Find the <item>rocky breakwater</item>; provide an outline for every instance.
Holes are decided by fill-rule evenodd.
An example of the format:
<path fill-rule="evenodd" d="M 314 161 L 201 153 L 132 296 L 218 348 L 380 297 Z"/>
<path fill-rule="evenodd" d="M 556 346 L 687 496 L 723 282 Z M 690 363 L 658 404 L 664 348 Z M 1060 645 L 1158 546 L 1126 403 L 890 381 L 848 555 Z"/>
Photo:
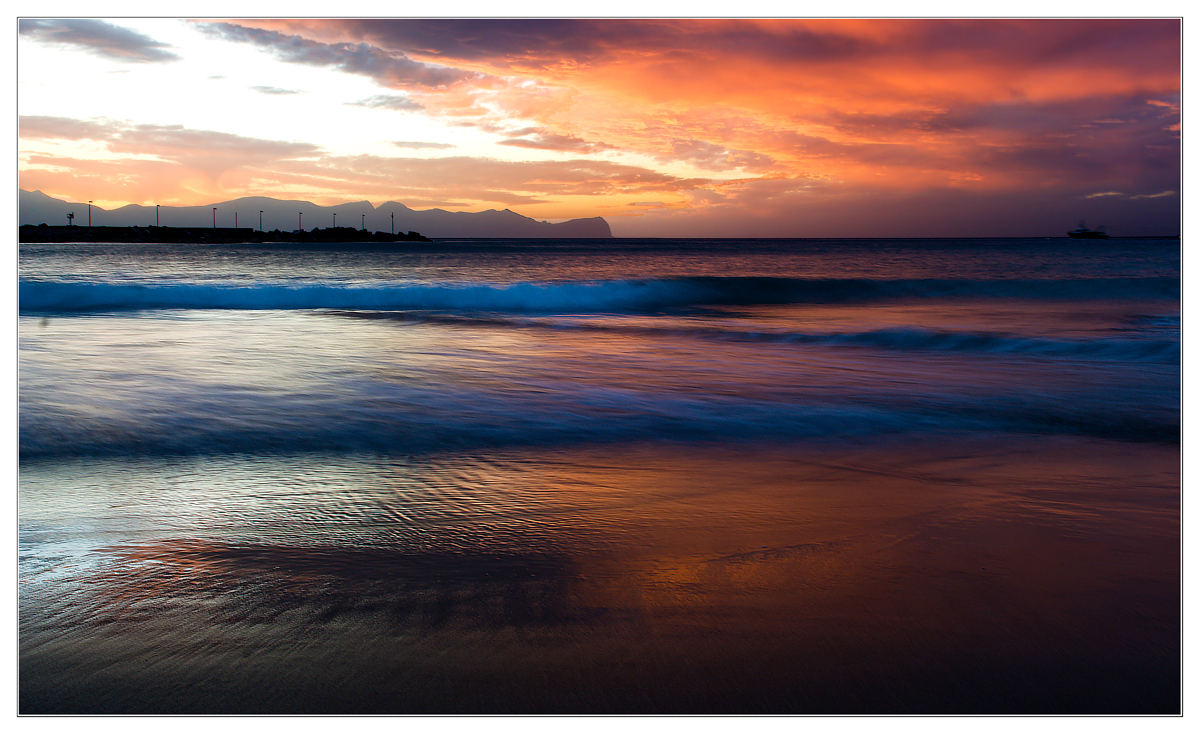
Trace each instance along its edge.
<path fill-rule="evenodd" d="M 184 228 L 151 226 L 111 227 L 54 226 L 43 225 L 23 225 L 19 229 L 19 243 L 69 243 L 78 242 L 200 244 L 255 244 L 288 243 L 316 245 L 343 243 L 374 243 L 430 242 L 431 240 L 416 232 L 399 233 L 371 232 L 346 227 L 289 231 L 259 231 L 248 228 Z"/>

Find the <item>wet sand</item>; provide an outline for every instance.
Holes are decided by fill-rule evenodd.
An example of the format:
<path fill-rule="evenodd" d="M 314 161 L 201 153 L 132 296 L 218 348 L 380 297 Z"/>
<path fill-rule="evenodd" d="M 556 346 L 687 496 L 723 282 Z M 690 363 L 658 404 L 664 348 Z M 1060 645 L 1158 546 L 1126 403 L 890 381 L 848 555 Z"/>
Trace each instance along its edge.
<path fill-rule="evenodd" d="M 1179 456 L 1178 447 L 1078 438 L 976 438 L 947 445 L 865 444 L 840 448 L 632 445 L 463 457 L 339 457 L 340 466 L 282 458 L 278 467 L 183 460 L 95 466 L 88 472 L 30 462 L 22 467 L 20 713 L 1170 713 L 1180 711 Z"/>

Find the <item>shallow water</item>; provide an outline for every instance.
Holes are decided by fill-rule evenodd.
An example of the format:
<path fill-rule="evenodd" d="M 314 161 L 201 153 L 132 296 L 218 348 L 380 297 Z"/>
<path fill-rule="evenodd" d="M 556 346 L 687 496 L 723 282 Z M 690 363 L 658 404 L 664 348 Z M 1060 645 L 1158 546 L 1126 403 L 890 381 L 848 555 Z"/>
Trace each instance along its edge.
<path fill-rule="evenodd" d="M 560 712 L 971 713 L 1160 713 L 1180 710 L 1178 242 L 1041 243 L 1022 241 L 443 243 L 400 253 L 140 246 L 23 246 L 20 325 L 20 704 L 22 713 Z"/>

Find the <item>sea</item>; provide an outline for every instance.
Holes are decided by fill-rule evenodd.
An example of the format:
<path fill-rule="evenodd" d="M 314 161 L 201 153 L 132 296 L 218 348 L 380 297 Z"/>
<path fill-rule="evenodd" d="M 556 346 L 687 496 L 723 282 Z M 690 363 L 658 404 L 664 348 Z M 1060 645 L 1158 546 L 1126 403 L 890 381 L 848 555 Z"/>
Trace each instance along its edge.
<path fill-rule="evenodd" d="M 612 239 L 596 240 L 459 240 L 324 248 L 289 245 L 28 244 L 19 245 L 18 709 L 25 714 L 1169 714 L 1181 711 L 1180 241 L 1176 239 Z"/>

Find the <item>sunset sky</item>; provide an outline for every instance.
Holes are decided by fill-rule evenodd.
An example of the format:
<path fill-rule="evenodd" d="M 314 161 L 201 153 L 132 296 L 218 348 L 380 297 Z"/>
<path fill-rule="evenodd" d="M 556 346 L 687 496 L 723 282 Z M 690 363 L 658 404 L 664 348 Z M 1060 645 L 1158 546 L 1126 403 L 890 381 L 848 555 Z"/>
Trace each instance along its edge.
<path fill-rule="evenodd" d="M 20 20 L 17 43 L 20 188 L 111 209 L 126 204 L 198 205 L 257 195 L 329 205 L 363 200 L 468 211 L 506 208 L 539 220 L 603 216 L 616 236 L 1060 236 L 1083 219 L 1121 235 L 1178 234 L 1180 213 L 1181 23 L 1177 20 L 429 20 L 194 20 L 125 17 L 102 20 Z"/>

